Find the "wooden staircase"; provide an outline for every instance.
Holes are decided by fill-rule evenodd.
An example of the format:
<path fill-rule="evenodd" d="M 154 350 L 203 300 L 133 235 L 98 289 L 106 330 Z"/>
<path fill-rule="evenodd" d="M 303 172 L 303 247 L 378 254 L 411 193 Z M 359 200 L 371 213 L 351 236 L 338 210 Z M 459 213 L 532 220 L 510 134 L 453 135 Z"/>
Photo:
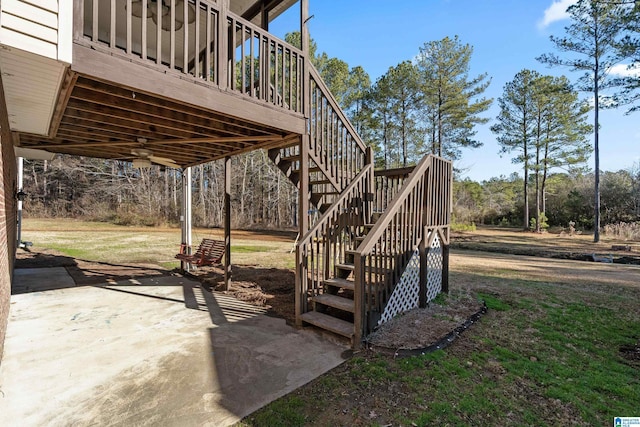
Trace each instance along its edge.
<path fill-rule="evenodd" d="M 374 172 L 372 151 L 362 141 L 315 70 L 310 66 L 308 91 L 305 95 L 309 135 L 301 137 L 299 142 L 270 149 L 268 155 L 281 171 L 299 188 L 301 201 L 305 198 L 315 209 L 309 208 L 308 230 L 302 230 L 296 249 L 296 321 L 299 326 L 306 323 L 348 338 L 354 348 L 359 347 L 363 338 L 376 327 L 379 320 L 388 315 L 387 306 L 409 262 L 419 249 L 420 259 L 419 289 L 421 306 L 426 303 L 427 257 L 430 245 L 438 238 L 448 249 L 452 168 L 451 163 L 433 156 L 425 156 L 415 169 L 405 169 L 396 175 L 387 171 L 378 177 Z M 308 179 L 304 179 L 302 170 L 308 170 Z M 447 262 L 445 258 L 442 269 L 444 273 Z M 447 289 L 443 280 L 442 291 Z"/>

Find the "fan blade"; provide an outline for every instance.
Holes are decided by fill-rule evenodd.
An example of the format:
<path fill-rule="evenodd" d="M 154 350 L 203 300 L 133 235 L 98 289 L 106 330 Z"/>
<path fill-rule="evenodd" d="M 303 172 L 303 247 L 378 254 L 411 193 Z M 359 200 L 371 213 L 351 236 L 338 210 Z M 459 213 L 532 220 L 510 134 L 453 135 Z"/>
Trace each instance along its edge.
<path fill-rule="evenodd" d="M 173 168 L 178 169 L 182 167 L 176 163 L 172 160 L 168 158 L 152 156 L 149 156 L 149 160 L 154 163 Z"/>

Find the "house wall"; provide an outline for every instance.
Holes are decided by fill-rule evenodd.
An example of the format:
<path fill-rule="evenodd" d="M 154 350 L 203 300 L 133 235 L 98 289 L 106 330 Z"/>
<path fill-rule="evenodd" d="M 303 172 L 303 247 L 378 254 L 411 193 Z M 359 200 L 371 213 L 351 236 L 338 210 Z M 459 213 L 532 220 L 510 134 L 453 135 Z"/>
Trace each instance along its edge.
<path fill-rule="evenodd" d="M 0 4 L 0 44 L 17 48 L 49 58 L 69 63 L 71 62 L 73 24 L 73 2 L 69 0 L 3 0 Z"/>
<path fill-rule="evenodd" d="M 9 303 L 11 292 L 11 284 L 16 247 L 16 230 L 17 208 L 15 198 L 16 174 L 16 163 L 4 95 L 1 75 L 0 78 L 0 187 L 0 363 L 2 356 L 9 311 Z"/>

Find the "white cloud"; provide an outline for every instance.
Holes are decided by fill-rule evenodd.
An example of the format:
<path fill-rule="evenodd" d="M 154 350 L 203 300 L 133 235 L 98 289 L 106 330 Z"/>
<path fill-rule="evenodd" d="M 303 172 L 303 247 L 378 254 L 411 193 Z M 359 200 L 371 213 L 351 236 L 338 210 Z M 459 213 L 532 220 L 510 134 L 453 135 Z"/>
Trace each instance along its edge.
<path fill-rule="evenodd" d="M 611 75 L 615 75 L 621 77 L 640 77 L 640 63 L 636 63 L 631 69 L 628 64 L 618 64 L 612 67 L 609 72 Z"/>
<path fill-rule="evenodd" d="M 550 25 L 550 24 L 554 22 L 563 20 L 568 18 L 569 16 L 566 11 L 568 7 L 572 5 L 578 1 L 576 0 L 554 0 L 552 4 L 544 11 L 544 16 L 538 23 L 538 28 L 543 29 Z"/>

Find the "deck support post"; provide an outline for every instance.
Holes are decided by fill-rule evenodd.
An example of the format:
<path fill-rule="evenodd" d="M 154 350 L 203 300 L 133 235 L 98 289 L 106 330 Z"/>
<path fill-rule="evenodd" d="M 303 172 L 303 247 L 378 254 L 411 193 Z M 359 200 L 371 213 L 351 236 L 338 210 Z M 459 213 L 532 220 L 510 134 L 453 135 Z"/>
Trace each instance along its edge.
<path fill-rule="evenodd" d="M 301 48 L 304 59 L 303 63 L 302 102 L 302 111 L 307 123 L 303 133 L 300 137 L 300 143 L 299 150 L 300 156 L 298 207 L 298 219 L 300 240 L 309 230 L 309 150 L 310 142 L 309 125 L 310 109 L 309 34 L 307 25 L 308 15 L 308 0 L 300 0 L 300 8 Z M 308 273 L 299 249 L 297 247 L 296 255 L 295 313 L 297 326 L 302 326 L 301 315 L 306 312 L 307 301 Z"/>
<path fill-rule="evenodd" d="M 182 234 L 181 243 L 186 249 L 186 254 L 191 255 L 192 237 L 192 196 L 191 192 L 192 170 L 190 166 L 182 170 L 182 186 L 183 192 L 182 196 L 181 229 Z M 189 271 L 191 265 L 187 262 L 181 260 L 181 271 Z"/>
<path fill-rule="evenodd" d="M 418 247 L 420 260 L 419 264 L 420 268 L 419 275 L 419 296 L 418 300 L 420 309 L 426 307 L 427 303 L 427 264 L 428 250 L 426 244 L 429 238 L 429 230 L 423 226 L 423 236 L 420 242 Z"/>
<path fill-rule="evenodd" d="M 224 205 L 224 234 L 225 240 L 224 269 L 224 291 L 229 290 L 231 278 L 231 232 L 230 234 L 231 223 L 231 157 L 227 156 L 224 160 L 224 186 L 225 190 Z"/>

